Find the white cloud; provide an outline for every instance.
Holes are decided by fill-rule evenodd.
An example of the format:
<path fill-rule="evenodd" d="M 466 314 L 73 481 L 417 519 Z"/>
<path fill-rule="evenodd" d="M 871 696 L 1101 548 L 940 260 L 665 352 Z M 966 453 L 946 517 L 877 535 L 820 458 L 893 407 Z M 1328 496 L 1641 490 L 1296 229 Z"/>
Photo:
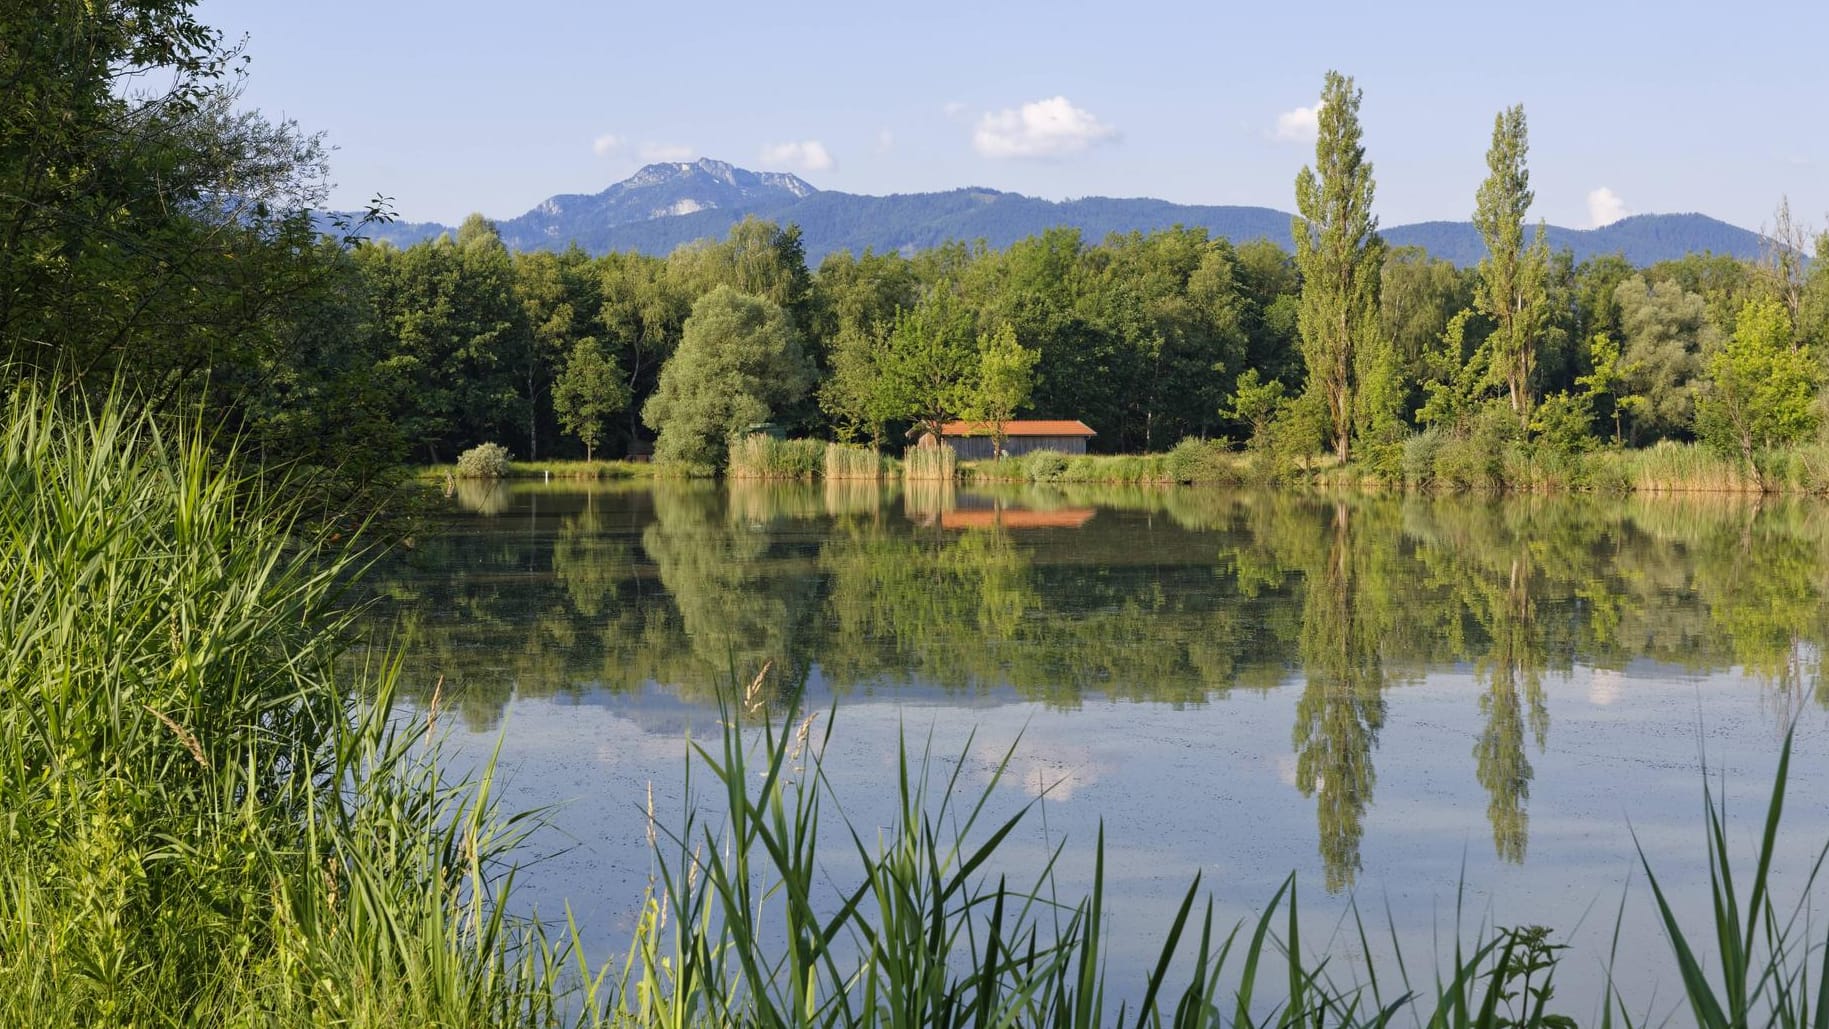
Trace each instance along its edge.
<path fill-rule="evenodd" d="M 972 143 L 979 154 L 993 158 L 1051 158 L 1076 153 L 1116 137 L 1118 131 L 1088 111 L 1074 106 L 1063 95 L 1027 103 L 1018 108 L 986 113 L 978 120 Z"/>
<path fill-rule="evenodd" d="M 593 153 L 601 157 L 607 157 L 613 154 L 623 145 L 623 141 L 614 134 L 605 134 L 594 140 L 592 146 Z"/>
<path fill-rule="evenodd" d="M 815 140 L 801 141 L 767 145 L 762 148 L 761 159 L 766 164 L 789 167 L 794 170 L 813 172 L 829 171 L 836 167 L 836 163 L 822 142 Z"/>
<path fill-rule="evenodd" d="M 1599 706 L 1610 706 L 1618 700 L 1625 677 L 1621 672 L 1595 668 L 1592 672 L 1587 696 L 1590 703 Z"/>
<path fill-rule="evenodd" d="M 686 160 L 692 156 L 692 148 L 687 145 L 651 142 L 642 142 L 637 151 L 642 160 L 648 162 L 676 162 Z"/>
<path fill-rule="evenodd" d="M 886 154 L 894 148 L 895 140 L 893 133 L 887 129 L 881 129 L 878 134 L 875 150 L 876 154 Z"/>
<path fill-rule="evenodd" d="M 1591 227 L 1598 228 L 1611 224 L 1631 214 L 1623 199 L 1610 188 L 1601 187 L 1591 191 L 1587 196 L 1587 203 Z"/>
<path fill-rule="evenodd" d="M 968 105 L 960 101 L 951 101 L 944 104 L 943 111 L 944 116 L 950 120 L 957 119 L 969 111 Z"/>
<path fill-rule="evenodd" d="M 1318 118 L 1322 105 L 1319 101 L 1312 107 L 1300 107 L 1278 114 L 1271 138 L 1280 142 L 1310 142 L 1316 139 L 1318 134 Z"/>

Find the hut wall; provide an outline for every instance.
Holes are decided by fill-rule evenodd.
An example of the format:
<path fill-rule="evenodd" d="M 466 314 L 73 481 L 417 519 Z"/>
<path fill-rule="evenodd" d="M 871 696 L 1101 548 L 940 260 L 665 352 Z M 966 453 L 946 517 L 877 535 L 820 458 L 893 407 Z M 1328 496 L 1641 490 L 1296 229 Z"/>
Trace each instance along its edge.
<path fill-rule="evenodd" d="M 1086 453 L 1086 441 L 1084 437 L 1074 436 L 1022 436 L 1005 438 L 1004 450 L 1005 456 L 1018 457 L 1034 451 L 1047 450 L 1070 455 L 1077 455 Z M 987 460 L 993 457 L 993 440 L 987 436 L 970 436 L 966 437 L 949 437 L 947 442 L 954 447 L 960 460 Z"/>

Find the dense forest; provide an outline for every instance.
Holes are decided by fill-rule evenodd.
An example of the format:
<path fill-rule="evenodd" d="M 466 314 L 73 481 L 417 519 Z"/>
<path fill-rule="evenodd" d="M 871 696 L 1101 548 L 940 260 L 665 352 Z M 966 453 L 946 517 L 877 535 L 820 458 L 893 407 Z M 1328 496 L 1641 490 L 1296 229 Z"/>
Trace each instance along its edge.
<path fill-rule="evenodd" d="M 794 228 L 747 220 L 721 242 L 689 245 L 666 257 L 506 251 L 486 221 L 473 217 L 456 236 L 405 248 L 358 246 L 351 257 L 364 285 L 363 346 L 390 380 L 380 392 L 414 459 L 437 462 L 481 441 L 500 441 L 523 458 L 579 455 L 583 445 L 563 428 L 552 394 L 583 347 L 615 365 L 627 400 L 602 435 L 610 455 L 653 436 L 641 413 L 695 319 L 710 327 L 741 294 L 780 314 L 793 343 L 760 380 L 791 380 L 798 387 L 768 405 L 767 417 L 792 433 L 900 447 L 914 422 L 968 413 L 983 351 L 1004 331 L 1035 357 L 1023 414 L 1081 418 L 1099 432 L 1094 449 L 1117 453 L 1166 449 L 1187 435 L 1319 450 L 1324 429 L 1304 408 L 1310 382 L 1301 329 L 1304 275 L 1296 257 L 1263 240 L 1236 245 L 1187 229 L 1115 236 L 1091 245 L 1073 230 L 1052 230 L 1001 251 L 955 243 L 914 255 L 837 253 L 809 271 Z M 1365 382 L 1381 381 L 1383 411 L 1361 408 L 1351 434 L 1376 449 L 1428 429 L 1442 436 L 1493 434 L 1567 448 L 1698 438 L 1713 401 L 1725 398 L 1732 359 L 1768 360 L 1793 353 L 1805 423 L 1812 421 L 1824 332 L 1829 325 L 1829 274 L 1779 253 L 1763 264 L 1704 254 L 1636 269 L 1617 256 L 1581 262 L 1525 245 L 1512 260 L 1530 275 L 1529 325 L 1521 325 L 1489 285 L 1493 262 L 1465 270 L 1413 248 L 1371 252 L 1370 316 L 1357 326 Z M 1529 350 L 1530 366 L 1509 376 L 1494 360 L 1507 346 Z M 1531 400 L 1527 416 L 1513 403 L 1514 389 Z M 1501 400 L 1514 426 L 1489 416 Z"/>
<path fill-rule="evenodd" d="M 1001 250 L 957 241 L 912 254 L 838 252 L 809 268 L 797 227 L 754 220 L 666 255 L 511 252 L 489 221 L 474 215 L 453 235 L 399 249 L 364 237 L 387 217 L 383 203 L 322 233 L 328 157 L 321 138 L 236 107 L 241 53 L 195 22 L 45 16 L 43 32 L 9 24 L 3 74 L 13 94 L 37 98 L 0 113 L 0 346 L 8 373 L 120 391 L 154 409 L 191 411 L 267 464 L 331 469 L 341 481 L 370 481 L 406 461 L 441 462 L 488 441 L 524 459 L 645 453 L 684 469 L 717 470 L 731 438 L 756 427 L 900 450 L 916 427 L 992 412 L 1085 420 L 1102 452 L 1162 451 L 1189 437 L 1224 440 L 1290 461 L 1323 452 L 1390 479 L 1407 459 L 1469 447 L 1565 450 L 1699 439 L 1750 463 L 1765 451 L 1816 440 L 1829 332 L 1829 268 L 1824 247 L 1780 208 L 1767 257 L 1753 262 L 1704 254 L 1637 268 L 1618 256 L 1576 262 L 1525 222 L 1532 204 L 1523 109 L 1496 116 L 1487 180 L 1467 187 L 1487 257 L 1469 269 L 1381 240 L 1353 82 L 1330 72 L 1315 162 L 1297 178 L 1294 254 L 1262 240 L 1237 244 L 1185 228 L 1088 240 L 1072 229 L 1047 230 Z M 164 91 L 126 93 L 152 67 L 173 72 Z"/>

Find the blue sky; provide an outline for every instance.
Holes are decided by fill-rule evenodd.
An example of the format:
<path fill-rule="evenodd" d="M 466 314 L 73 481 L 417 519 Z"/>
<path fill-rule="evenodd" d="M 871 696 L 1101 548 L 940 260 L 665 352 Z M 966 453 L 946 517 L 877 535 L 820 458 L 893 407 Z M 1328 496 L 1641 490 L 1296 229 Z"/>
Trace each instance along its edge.
<path fill-rule="evenodd" d="M 794 171 L 818 187 L 864 193 L 914 192 L 978 185 L 1044 196 L 1156 196 L 1179 202 L 1292 207 L 1292 179 L 1313 153 L 1305 119 L 1329 67 L 1356 77 L 1383 224 L 1469 217 L 1495 112 L 1520 101 L 1529 115 L 1537 217 L 1577 228 L 1628 213 L 1698 211 L 1758 229 L 1784 194 L 1801 221 L 1820 227 L 1829 215 L 1829 59 L 1829 3 L 1437 3 L 1212 4 L 1024 2 L 693 4 L 568 3 L 557 0 L 318 0 L 308 3 L 203 0 L 201 16 L 233 38 L 245 34 L 253 61 L 244 103 L 329 135 L 339 207 L 387 193 L 405 219 L 455 222 L 471 210 L 508 218 L 559 192 L 596 192 L 650 161 L 711 156 L 753 169 Z"/>

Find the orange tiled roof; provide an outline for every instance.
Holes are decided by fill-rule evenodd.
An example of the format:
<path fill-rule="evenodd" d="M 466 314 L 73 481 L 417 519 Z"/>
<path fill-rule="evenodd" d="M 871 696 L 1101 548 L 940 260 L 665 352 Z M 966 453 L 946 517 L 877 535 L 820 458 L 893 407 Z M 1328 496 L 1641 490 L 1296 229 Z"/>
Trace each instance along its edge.
<path fill-rule="evenodd" d="M 1093 437 L 1097 433 L 1079 420 L 1012 420 L 1003 423 L 1005 437 L 1061 436 Z M 941 434 L 946 437 L 992 436 L 991 423 L 986 421 L 953 421 L 942 425 Z"/>

